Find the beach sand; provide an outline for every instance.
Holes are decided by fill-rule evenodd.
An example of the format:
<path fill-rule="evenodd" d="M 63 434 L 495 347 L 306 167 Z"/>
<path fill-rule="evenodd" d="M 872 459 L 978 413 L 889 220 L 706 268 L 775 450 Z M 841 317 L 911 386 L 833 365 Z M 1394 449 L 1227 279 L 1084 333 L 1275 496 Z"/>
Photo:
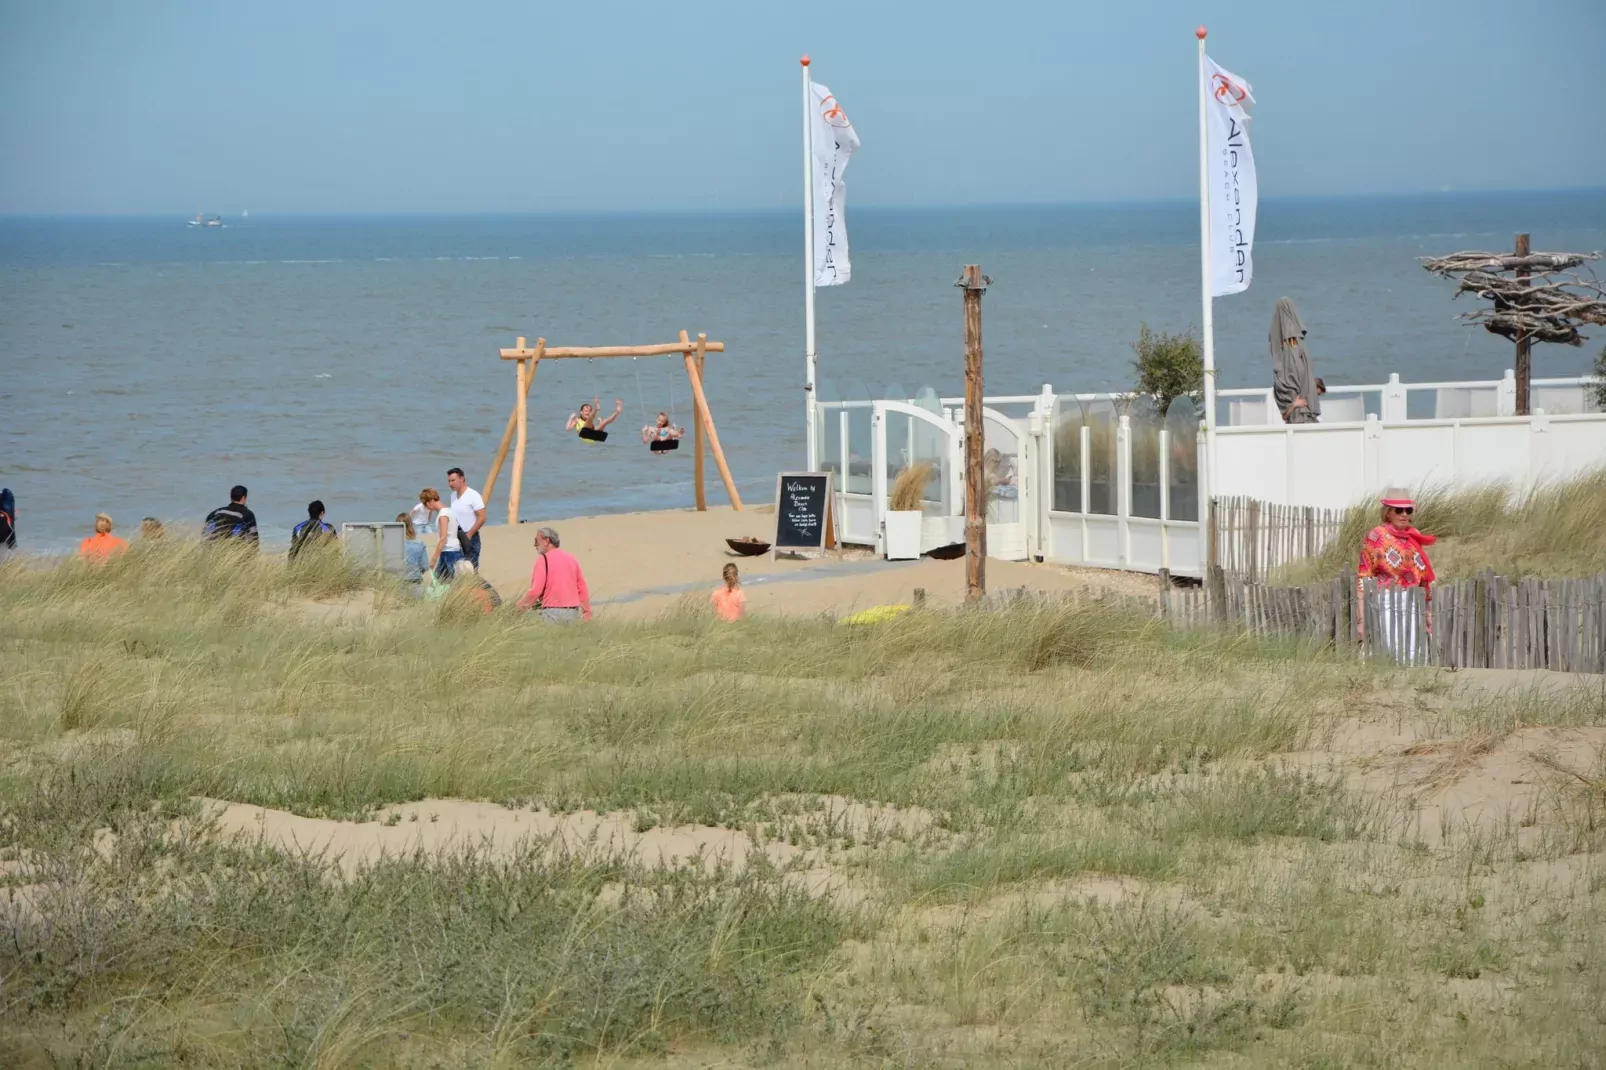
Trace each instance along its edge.
<path fill-rule="evenodd" d="M 688 596 L 704 602 L 719 583 L 723 565 L 734 561 L 740 568 L 750 613 L 843 615 L 865 607 L 911 602 L 915 588 L 925 588 L 929 603 L 952 606 L 964 601 L 965 561 L 888 562 L 858 547 L 812 559 L 737 556 L 724 539 L 751 535 L 769 541 L 774 533 L 773 507 L 736 512 L 725 506 L 700 513 L 690 509 L 537 520 L 515 525 L 487 525 L 482 531 L 481 574 L 508 600 L 527 592 L 536 555 L 533 543 L 536 527 L 549 524 L 559 532 L 563 547 L 580 559 L 598 616 L 633 617 L 657 615 Z M 987 564 L 988 590 L 1023 587 L 1047 592 L 1107 588 L 1126 594 L 1148 594 L 1155 590 L 1155 579 L 1140 574 L 991 560 Z"/>

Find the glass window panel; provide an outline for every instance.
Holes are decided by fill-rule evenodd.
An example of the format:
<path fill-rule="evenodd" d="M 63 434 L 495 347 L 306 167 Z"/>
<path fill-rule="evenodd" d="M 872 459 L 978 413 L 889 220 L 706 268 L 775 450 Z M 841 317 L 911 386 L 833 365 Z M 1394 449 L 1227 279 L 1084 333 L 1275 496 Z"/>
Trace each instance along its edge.
<path fill-rule="evenodd" d="M 873 441 L 872 410 L 867 403 L 870 399 L 868 391 L 862 383 L 852 383 L 846 392 L 844 400 L 861 404 L 847 408 L 849 429 L 846 488 L 849 493 L 872 494 L 872 459 Z"/>
<path fill-rule="evenodd" d="M 1086 416 L 1090 440 L 1088 465 L 1089 469 L 1089 513 L 1111 515 L 1117 512 L 1118 497 L 1117 476 L 1117 410 L 1115 400 L 1108 395 L 1095 400 L 1087 406 Z"/>
<path fill-rule="evenodd" d="M 1161 515 L 1160 457 L 1160 432 L 1165 423 L 1153 398 L 1145 396 L 1134 399 L 1128 411 L 1132 462 L 1131 515 L 1158 519 Z"/>
<path fill-rule="evenodd" d="M 984 418 L 984 435 L 986 446 L 984 453 L 984 472 L 987 488 L 988 520 L 993 523 L 1012 523 L 1020 520 L 1019 488 L 1020 478 L 1020 459 L 1018 453 L 1018 440 L 1010 428 L 990 415 Z"/>
<path fill-rule="evenodd" d="M 1082 510 L 1081 491 L 1081 430 L 1087 420 L 1082 404 L 1073 396 L 1062 396 L 1055 399 L 1053 423 L 1053 507 L 1055 511 L 1078 513 Z"/>
<path fill-rule="evenodd" d="M 1169 516 L 1171 520 L 1194 521 L 1199 520 L 1198 434 L 1200 419 L 1200 409 L 1190 398 L 1183 396 L 1173 399 L 1167 411 L 1165 424 L 1168 435 L 1168 476 Z"/>

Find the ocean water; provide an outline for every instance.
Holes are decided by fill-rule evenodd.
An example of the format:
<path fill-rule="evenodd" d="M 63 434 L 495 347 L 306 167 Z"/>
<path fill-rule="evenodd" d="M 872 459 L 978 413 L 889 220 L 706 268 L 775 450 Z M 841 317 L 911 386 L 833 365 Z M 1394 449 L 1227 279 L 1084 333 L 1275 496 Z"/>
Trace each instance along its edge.
<path fill-rule="evenodd" d="M 38 550 L 68 549 L 104 510 L 130 535 L 146 514 L 189 527 L 244 482 L 268 541 L 283 543 L 312 498 L 322 498 L 333 521 L 391 519 L 456 463 L 480 486 L 514 400 L 514 372 L 495 352 L 519 335 L 573 345 L 668 342 L 684 329 L 726 342 L 727 352 L 708 356 L 708 398 L 743 496 L 756 503 L 772 494 L 774 472 L 803 465 L 801 220 L 790 212 L 696 216 L 227 217 L 224 229 L 188 229 L 184 219 L 0 219 L 0 483 L 17 493 L 22 545 Z M 962 300 L 953 285 L 964 263 L 978 263 L 995 280 L 983 303 L 988 393 L 1113 391 L 1131 386 L 1130 344 L 1142 322 L 1177 330 L 1199 321 L 1197 208 L 1189 204 L 915 210 L 849 208 L 854 281 L 818 294 L 821 389 L 840 397 L 909 395 L 925 384 L 951 394 L 962 389 Z M 1424 273 L 1416 258 L 1468 248 L 1509 249 L 1514 231 L 1532 231 L 1536 250 L 1606 250 L 1606 191 L 1263 202 L 1252 290 L 1215 302 L 1221 385 L 1262 386 L 1269 378 L 1265 331 L 1277 296 L 1294 297 L 1308 325 L 1314 366 L 1331 383 L 1498 377 L 1511 363 L 1511 344 L 1458 322 L 1449 284 Z M 522 517 L 529 520 L 691 504 L 690 452 L 654 459 L 635 433 L 660 408 L 689 424 L 691 401 L 678 357 L 543 362 L 534 387 Z M 566 416 L 592 395 L 625 401 L 615 440 L 597 448 L 562 432 Z M 1583 374 L 1606 337 L 1583 349 L 1540 347 L 1536 375 Z M 489 515 L 505 519 L 506 474 Z M 709 498 L 723 500 L 712 463 Z"/>

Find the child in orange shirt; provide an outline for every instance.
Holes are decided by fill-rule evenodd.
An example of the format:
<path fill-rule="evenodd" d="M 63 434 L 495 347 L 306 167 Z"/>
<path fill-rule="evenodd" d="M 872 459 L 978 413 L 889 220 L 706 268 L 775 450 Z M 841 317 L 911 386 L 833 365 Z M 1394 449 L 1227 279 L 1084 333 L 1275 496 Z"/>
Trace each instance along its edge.
<path fill-rule="evenodd" d="M 79 554 L 87 560 L 99 562 L 106 560 L 112 553 L 128 549 L 126 541 L 112 534 L 113 522 L 107 514 L 101 513 L 95 517 L 95 535 L 80 541 Z"/>
<path fill-rule="evenodd" d="M 715 590 L 710 597 L 717 616 L 726 621 L 736 621 L 745 616 L 746 602 L 745 592 L 741 589 L 737 566 L 733 563 L 724 565 L 723 574 L 724 586 Z"/>

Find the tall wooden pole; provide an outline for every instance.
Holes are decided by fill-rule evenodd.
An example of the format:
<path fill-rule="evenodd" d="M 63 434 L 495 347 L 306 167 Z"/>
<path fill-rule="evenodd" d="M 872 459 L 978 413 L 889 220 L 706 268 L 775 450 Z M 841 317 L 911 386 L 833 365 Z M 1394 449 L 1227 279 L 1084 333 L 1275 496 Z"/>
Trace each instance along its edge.
<path fill-rule="evenodd" d="M 514 450 L 508 504 L 508 524 L 517 525 L 521 494 L 523 472 L 527 441 L 527 385 L 533 377 L 535 369 L 533 361 L 521 360 L 516 363 L 516 444 Z"/>
<path fill-rule="evenodd" d="M 966 561 L 967 601 L 976 601 L 985 596 L 986 518 L 984 455 L 983 402 L 984 393 L 981 300 L 990 280 L 980 272 L 979 265 L 967 265 L 956 285 L 963 290 L 965 346 L 965 453 Z"/>
<path fill-rule="evenodd" d="M 700 383 L 705 381 L 705 351 L 700 348 L 694 352 L 698 379 Z M 700 413 L 693 413 L 698 416 L 695 438 L 700 446 L 702 440 L 702 433 Z M 702 462 L 702 450 L 698 449 L 695 459 L 700 466 Z M 699 489 L 704 484 L 699 469 L 698 483 Z M 697 404 L 694 397 L 694 409 Z M 704 499 L 706 511 L 706 495 Z"/>
<path fill-rule="evenodd" d="M 695 394 L 693 395 L 694 477 L 695 508 L 698 512 L 707 511 L 705 484 L 704 436 L 701 410 Z M 684 359 L 691 360 L 695 354 L 687 331 L 681 330 L 680 340 L 684 347 L 682 354 Z M 697 369 L 700 377 L 702 370 L 700 362 Z"/>
<path fill-rule="evenodd" d="M 701 424 L 706 432 L 715 461 L 734 511 L 742 511 L 742 504 L 731 473 L 728 467 L 709 408 L 705 394 L 699 369 L 702 363 L 705 350 L 706 334 L 700 334 L 695 352 L 687 352 L 684 359 L 696 406 L 701 418 Z"/>
<path fill-rule="evenodd" d="M 515 434 L 518 416 L 517 411 L 518 407 L 517 402 L 511 411 L 496 454 L 488 471 L 483 487 L 482 498 L 489 505 L 495 484 Z M 543 338 L 538 338 L 534 355 L 529 361 L 529 373 L 524 380 L 523 393 L 527 398 L 534 378 L 536 368 L 545 351 L 547 341 Z M 525 347 L 525 338 L 521 336 L 517 340 L 517 347 L 522 351 Z M 520 359 L 519 365 L 526 362 Z"/>
<path fill-rule="evenodd" d="M 1515 369 L 1516 389 L 1516 414 L 1522 416 L 1530 415 L 1531 345 L 1529 338 L 1524 334 L 1516 340 L 1516 365 Z M 1530 256 L 1530 234 L 1520 233 L 1515 236 L 1515 256 L 1522 257 Z M 1528 267 L 1519 267 L 1516 271 L 1516 277 L 1524 286 L 1529 276 Z"/>

